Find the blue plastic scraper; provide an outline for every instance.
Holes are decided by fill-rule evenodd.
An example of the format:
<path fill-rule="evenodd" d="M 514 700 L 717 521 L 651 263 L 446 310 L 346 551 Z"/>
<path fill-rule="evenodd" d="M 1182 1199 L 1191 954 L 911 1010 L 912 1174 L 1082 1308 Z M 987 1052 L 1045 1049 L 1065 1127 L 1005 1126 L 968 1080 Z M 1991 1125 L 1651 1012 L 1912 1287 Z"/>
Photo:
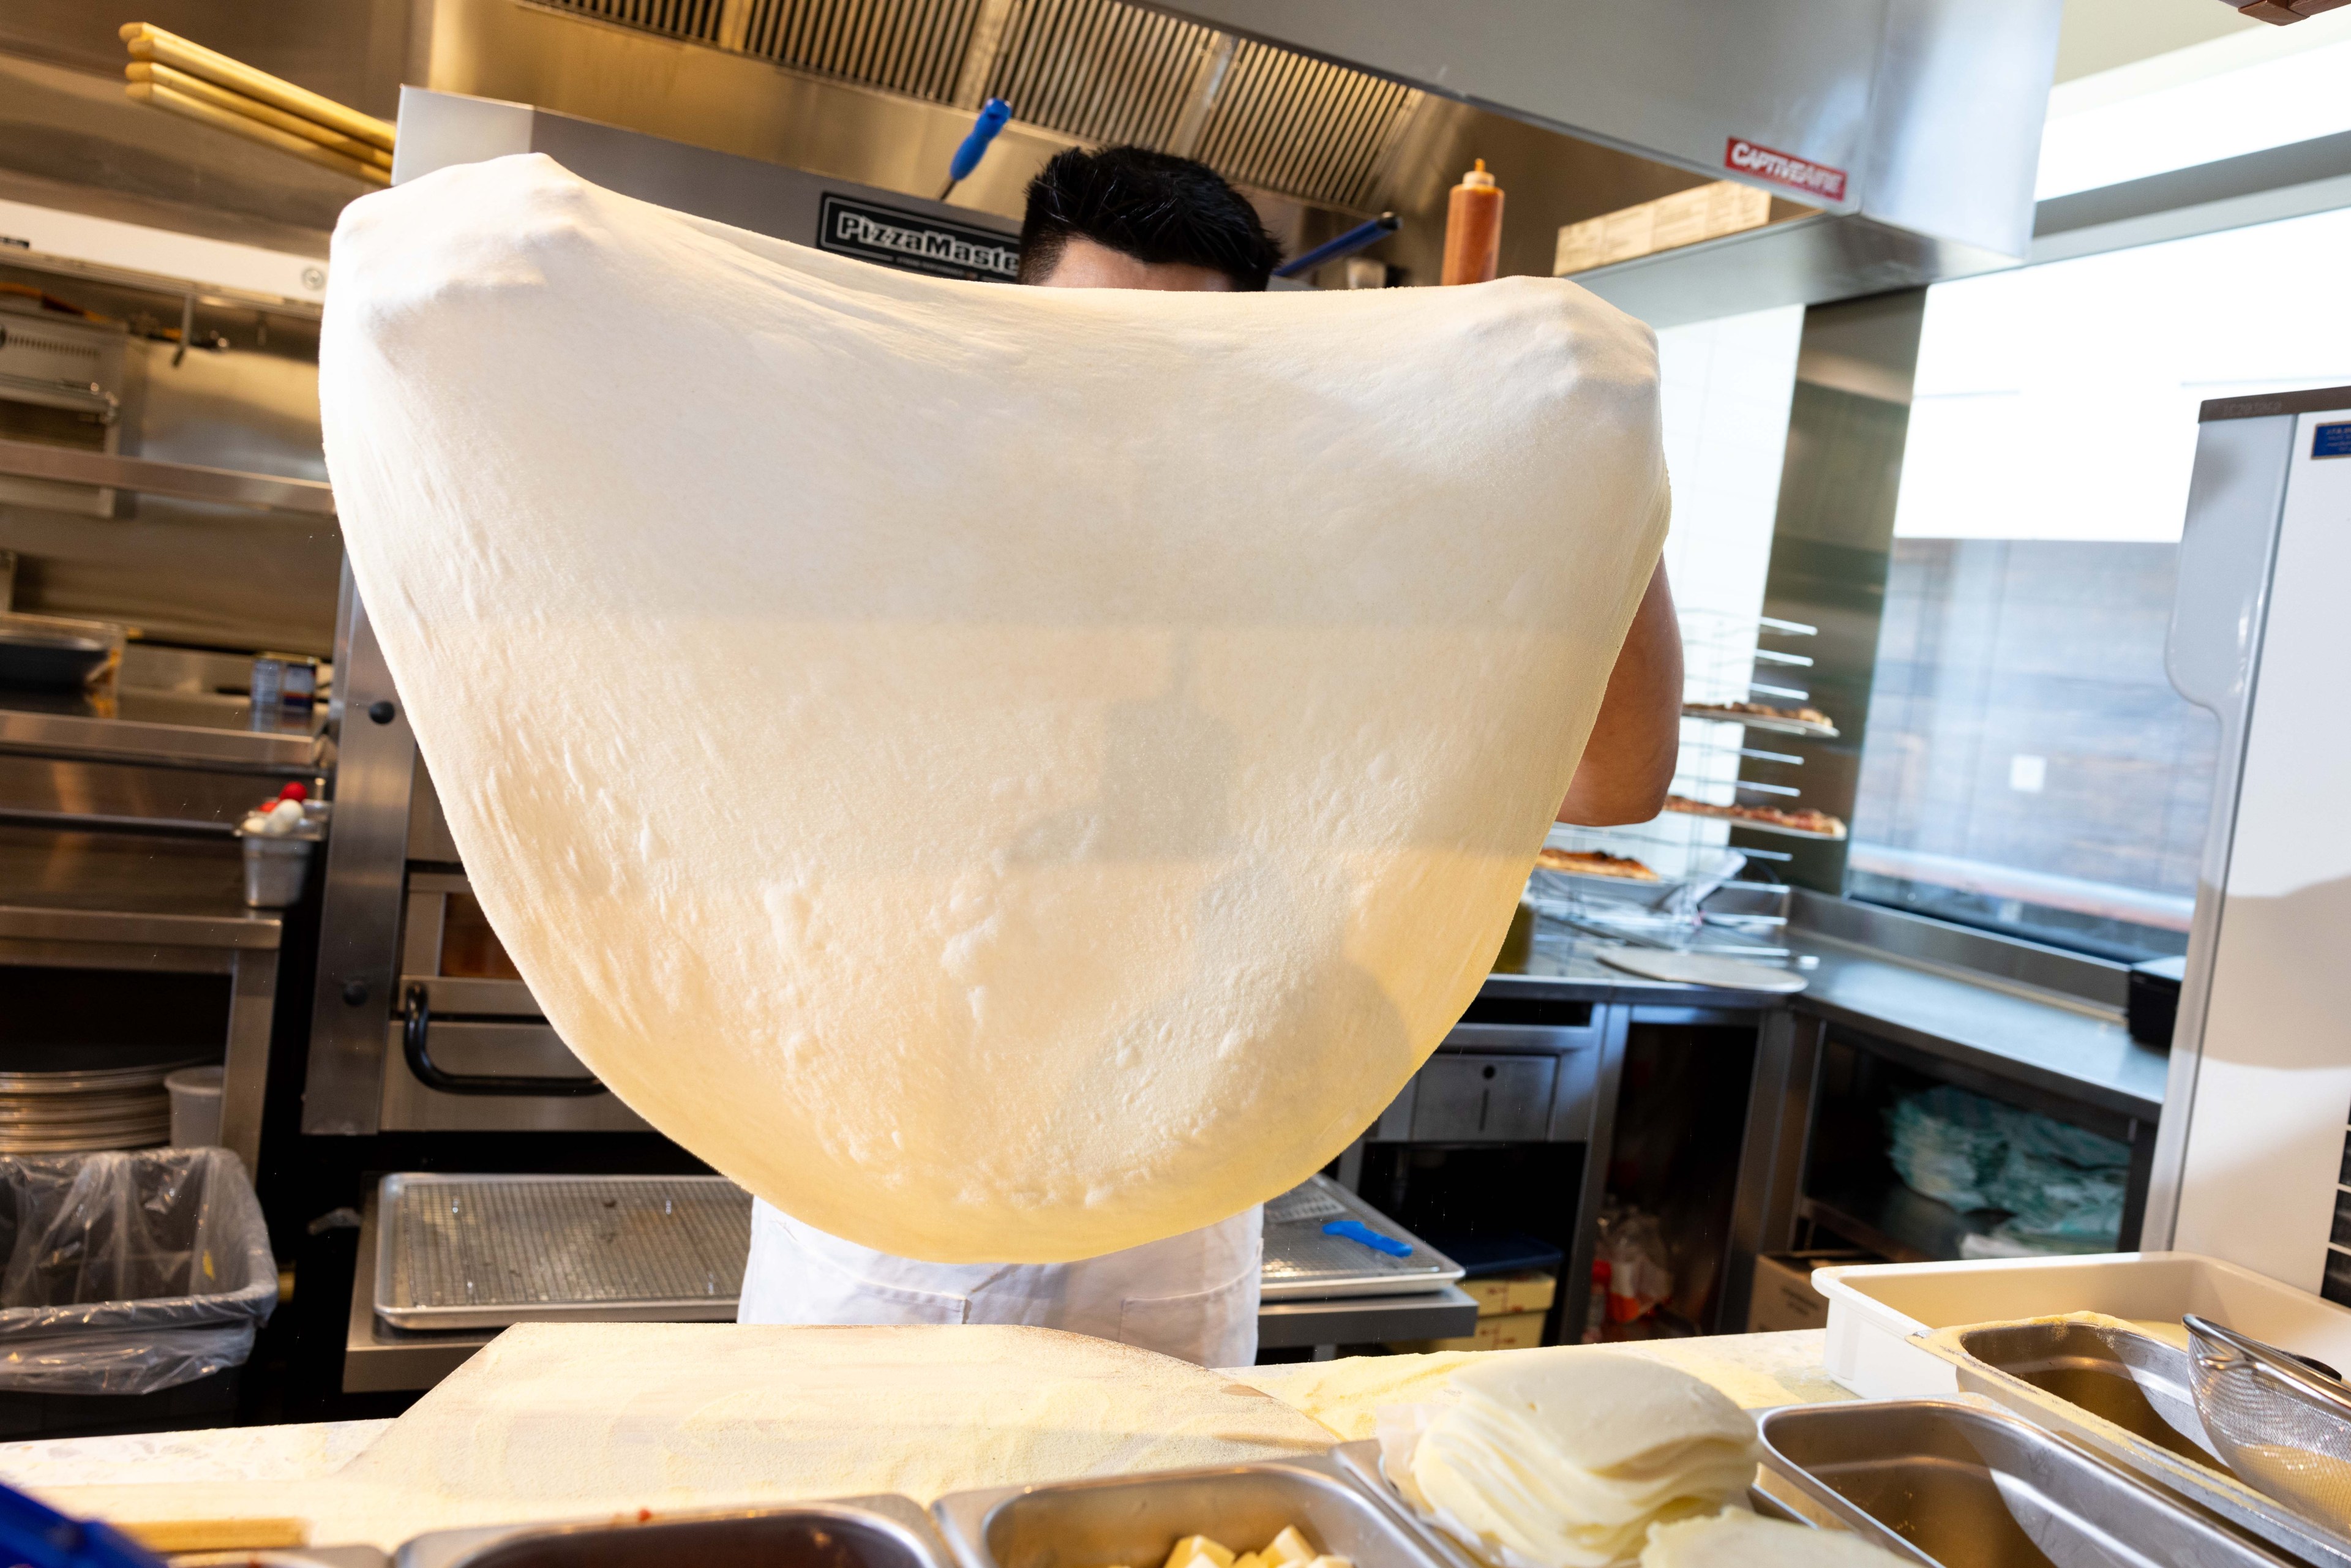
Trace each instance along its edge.
<path fill-rule="evenodd" d="M 1324 1234 L 1343 1237 L 1390 1256 L 1399 1258 L 1411 1256 L 1414 1249 L 1410 1245 L 1383 1234 L 1356 1219 L 1344 1218 L 1327 1222 L 1322 1228 Z"/>
<path fill-rule="evenodd" d="M 76 1521 L 14 1490 L 0 1485 L 0 1562 L 32 1568 L 166 1568 L 163 1561 L 110 1526 L 97 1521 Z"/>

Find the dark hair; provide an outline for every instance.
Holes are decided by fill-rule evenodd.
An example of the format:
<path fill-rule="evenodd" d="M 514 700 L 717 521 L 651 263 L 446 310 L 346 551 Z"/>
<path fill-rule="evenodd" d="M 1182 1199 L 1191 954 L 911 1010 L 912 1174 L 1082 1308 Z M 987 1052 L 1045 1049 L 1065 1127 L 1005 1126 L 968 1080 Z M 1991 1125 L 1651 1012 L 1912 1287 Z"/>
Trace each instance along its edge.
<path fill-rule="evenodd" d="M 1117 146 L 1092 152 L 1071 147 L 1055 155 L 1029 185 L 1017 280 L 1031 284 L 1051 274 L 1073 235 L 1149 264 L 1185 264 L 1223 272 L 1239 290 L 1264 290 L 1281 253 L 1249 201 L 1205 163 L 1136 146 Z"/>

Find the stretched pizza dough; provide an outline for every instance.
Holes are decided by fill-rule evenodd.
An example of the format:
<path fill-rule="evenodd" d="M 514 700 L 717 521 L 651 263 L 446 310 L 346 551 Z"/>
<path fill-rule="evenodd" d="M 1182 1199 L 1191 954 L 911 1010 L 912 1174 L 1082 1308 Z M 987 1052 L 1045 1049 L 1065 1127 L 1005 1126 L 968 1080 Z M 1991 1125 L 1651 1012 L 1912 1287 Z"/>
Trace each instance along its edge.
<path fill-rule="evenodd" d="M 1212 1223 L 1296 1184 L 1359 1134 L 1477 993 L 1579 754 L 1667 522 L 1652 334 L 1571 283 L 1524 278 L 1455 289 L 1229 295 L 1038 289 L 936 280 L 789 245 L 620 197 L 529 154 L 449 169 L 350 204 L 338 227 L 320 365 L 327 450 L 354 574 L 482 906 L 552 1024 L 586 1065 L 647 1121 L 789 1214 L 861 1244 L 939 1261 L 1061 1261 Z"/>

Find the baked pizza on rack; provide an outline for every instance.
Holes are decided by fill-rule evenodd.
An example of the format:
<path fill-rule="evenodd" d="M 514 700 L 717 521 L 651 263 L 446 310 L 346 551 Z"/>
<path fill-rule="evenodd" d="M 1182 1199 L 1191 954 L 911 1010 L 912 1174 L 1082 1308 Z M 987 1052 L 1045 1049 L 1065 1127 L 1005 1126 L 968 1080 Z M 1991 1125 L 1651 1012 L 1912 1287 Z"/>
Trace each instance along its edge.
<path fill-rule="evenodd" d="M 1711 803 L 1673 794 L 1667 798 L 1667 810 L 1677 813 L 1728 820 L 1841 840 L 1846 833 L 1845 824 L 1834 815 L 1810 808 L 1789 810 L 1771 807 Z"/>
<path fill-rule="evenodd" d="M 1637 882 L 1655 882 L 1659 880 L 1657 873 L 1636 858 L 1612 854 L 1604 851 L 1575 852 L 1546 847 L 1538 852 L 1538 868 L 1577 874 L 1601 876 Z"/>

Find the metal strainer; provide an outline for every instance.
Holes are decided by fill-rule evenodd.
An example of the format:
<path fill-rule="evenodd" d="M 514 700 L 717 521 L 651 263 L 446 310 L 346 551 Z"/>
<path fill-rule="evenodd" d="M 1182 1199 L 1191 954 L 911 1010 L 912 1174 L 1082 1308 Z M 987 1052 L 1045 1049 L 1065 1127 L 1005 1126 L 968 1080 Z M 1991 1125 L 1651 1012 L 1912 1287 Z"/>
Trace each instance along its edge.
<path fill-rule="evenodd" d="M 2286 1506 L 2339 1533 L 2351 1535 L 2351 1393 L 2340 1383 L 2313 1371 L 2294 1356 L 2192 1313 L 2183 1319 L 2190 1338 L 2189 1367 L 2198 1414 L 2213 1448 L 2240 1479 Z"/>

